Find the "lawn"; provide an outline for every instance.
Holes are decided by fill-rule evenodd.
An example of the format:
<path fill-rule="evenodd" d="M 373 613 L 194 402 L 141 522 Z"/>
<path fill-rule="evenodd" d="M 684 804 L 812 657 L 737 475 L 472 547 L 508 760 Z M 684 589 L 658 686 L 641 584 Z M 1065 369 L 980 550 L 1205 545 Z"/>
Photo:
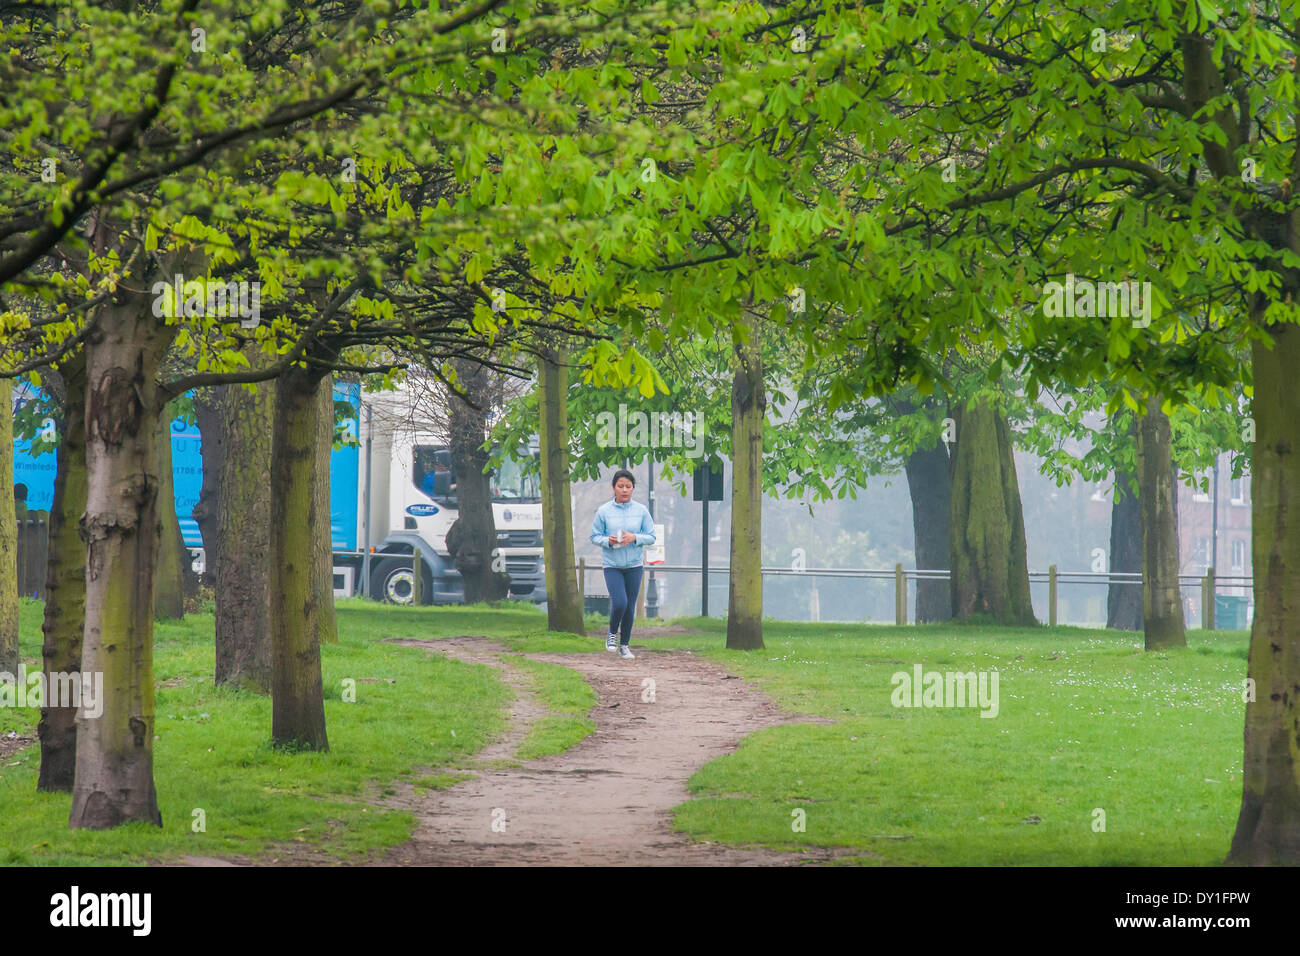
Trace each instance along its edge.
<path fill-rule="evenodd" d="M 710 636 L 658 638 L 655 647 L 693 647 L 761 686 L 786 710 L 829 718 L 835 722 L 768 728 L 747 737 L 735 754 L 710 762 L 689 781 L 694 799 L 675 808 L 675 826 L 697 839 L 794 849 L 807 844 L 859 847 L 871 854 L 855 862 L 891 864 L 1015 865 L 1212 865 L 1223 861 L 1239 808 L 1248 633 L 1189 631 L 1187 649 L 1147 654 L 1138 633 L 1069 628 L 1007 629 L 957 626 L 907 627 L 765 622 L 765 651 L 727 652 L 722 622 L 696 619 L 675 622 L 711 631 Z M 979 708 L 893 706 L 893 675 L 918 665 L 926 671 L 999 672 L 998 716 L 981 718 Z"/>
<path fill-rule="evenodd" d="M 264 854 L 269 861 L 285 843 L 319 844 L 342 860 L 361 861 L 408 838 L 414 821 L 408 813 L 384 811 L 367 801 L 395 781 L 422 779 L 420 768 L 455 768 L 502 731 L 511 694 L 491 667 L 454 662 L 421 649 L 382 643 L 383 638 L 484 634 L 521 639 L 544 628 L 544 619 L 534 607 L 422 609 L 387 608 L 363 601 L 339 602 L 339 643 L 323 648 L 325 707 L 331 751 L 327 754 L 281 752 L 269 747 L 270 699 L 213 687 L 213 617 L 205 613 L 158 625 L 155 634 L 156 715 L 155 778 L 164 826 L 132 825 L 109 832 L 69 831 L 70 795 L 35 792 L 40 749 L 33 745 L 6 760 L 0 771 L 0 862 L 15 864 L 131 864 L 194 855 Z M 39 668 L 41 604 L 25 600 L 20 611 L 20 649 L 29 670 Z M 0 732 L 32 733 L 39 714 L 35 708 L 0 708 Z M 449 786 L 461 776 L 443 774 L 423 779 L 424 785 Z M 344 701 L 344 680 L 354 681 L 356 702 Z"/>
<path fill-rule="evenodd" d="M 727 652 L 723 621 L 688 618 L 673 622 L 705 633 L 654 637 L 650 622 L 638 626 L 633 642 L 694 649 L 760 686 L 786 710 L 827 720 L 761 730 L 745 738 L 737 752 L 702 766 L 688 784 L 693 798 L 675 808 L 675 826 L 696 839 L 794 849 L 809 845 L 850 847 L 843 861 L 870 864 L 1047 865 L 1214 865 L 1226 855 L 1240 799 L 1247 633 L 1191 631 L 1188 649 L 1146 654 L 1136 633 L 1069 628 L 1007 629 L 966 626 L 885 626 L 765 622 L 765 651 Z M 408 609 L 346 600 L 338 605 L 340 642 L 322 649 L 330 754 L 285 754 L 269 747 L 270 705 L 264 697 L 212 687 L 212 615 L 159 625 L 156 634 L 157 711 L 155 773 L 164 827 L 135 825 L 110 832 L 68 831 L 69 795 L 35 793 L 38 747 L 29 747 L 0 765 L 0 863 L 21 864 L 127 864 L 195 856 L 245 854 L 270 861 L 289 843 L 316 844 L 344 861 L 366 861 L 408 838 L 413 819 L 375 806 L 376 797 L 397 780 L 443 788 L 463 779 L 467 759 L 502 731 L 511 693 L 497 670 L 383 642 L 384 638 L 486 635 L 515 652 L 601 652 L 599 639 L 546 634 L 543 614 L 530 606 Z M 592 691 L 572 669 L 506 655 L 550 713 L 533 727 L 517 756 L 521 759 L 561 751 L 591 732 Z M 916 664 L 925 671 L 998 673 L 998 715 L 982 718 L 978 707 L 894 707 L 896 673 L 912 674 Z M 29 670 L 40 662 L 40 604 L 22 602 L 21 647 Z M 0 732 L 32 733 L 37 711 L 0 707 Z M 356 703 L 344 700 L 344 681 L 355 681 Z M 591 616 L 591 633 L 603 633 L 603 623 Z"/>

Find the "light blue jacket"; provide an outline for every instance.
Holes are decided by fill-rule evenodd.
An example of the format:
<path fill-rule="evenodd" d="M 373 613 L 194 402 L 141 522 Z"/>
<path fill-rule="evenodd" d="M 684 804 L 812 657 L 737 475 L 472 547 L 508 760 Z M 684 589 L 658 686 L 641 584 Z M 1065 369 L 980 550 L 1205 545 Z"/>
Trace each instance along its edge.
<path fill-rule="evenodd" d="M 605 567 L 626 568 L 641 567 L 644 562 L 644 547 L 656 543 L 653 521 L 647 508 L 634 500 L 621 504 L 612 499 L 597 509 L 593 522 L 590 540 L 602 548 L 602 562 Z M 609 535 L 618 535 L 622 530 L 636 535 L 636 542 L 616 547 L 610 547 Z"/>

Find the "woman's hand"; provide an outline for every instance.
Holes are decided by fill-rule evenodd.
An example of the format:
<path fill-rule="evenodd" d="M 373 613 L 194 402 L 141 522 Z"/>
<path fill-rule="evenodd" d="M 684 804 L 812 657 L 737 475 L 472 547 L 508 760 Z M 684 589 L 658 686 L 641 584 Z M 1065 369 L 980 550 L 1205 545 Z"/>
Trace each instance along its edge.
<path fill-rule="evenodd" d="M 619 538 L 614 535 L 609 535 L 609 541 L 610 547 L 616 547 L 621 543 L 620 539 L 622 531 Z"/>
<path fill-rule="evenodd" d="M 619 532 L 619 544 L 625 544 L 632 543 L 635 539 L 636 536 L 624 530 Z"/>

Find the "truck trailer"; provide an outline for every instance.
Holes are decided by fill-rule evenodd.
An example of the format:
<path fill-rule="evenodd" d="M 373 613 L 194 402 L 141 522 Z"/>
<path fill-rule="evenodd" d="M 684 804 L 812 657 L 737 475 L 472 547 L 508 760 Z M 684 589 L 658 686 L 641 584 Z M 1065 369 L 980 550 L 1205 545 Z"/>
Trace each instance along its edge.
<path fill-rule="evenodd" d="M 415 401 L 405 390 L 364 394 L 358 384 L 341 383 L 334 386 L 334 400 L 352 409 L 342 422 L 342 437 L 330 455 L 331 531 L 336 596 L 365 596 L 395 604 L 411 604 L 413 599 L 413 556 L 418 549 L 423 562 L 423 603 L 462 603 L 463 585 L 446 546 L 445 535 L 457 518 L 456 477 L 448 443 L 411 413 Z M 519 460 L 509 458 L 490 475 L 500 568 L 510 575 L 509 596 L 533 602 L 545 602 L 540 493 L 535 469 L 529 475 Z M 183 537 L 198 570 L 203 569 L 203 544 L 198 524 L 191 516 L 203 486 L 202 438 L 196 426 L 179 417 L 171 422 L 174 506 Z M 56 464 L 53 450 L 34 455 L 31 441 L 15 442 L 14 480 L 31 511 L 48 511 L 52 504 Z M 54 437 L 52 420 L 43 429 L 46 442 Z M 18 389 L 16 402 L 38 397 Z M 520 450 L 517 456 L 537 455 L 534 448 Z"/>
<path fill-rule="evenodd" d="M 363 590 L 375 599 L 409 605 L 414 590 L 413 555 L 419 550 L 423 568 L 422 594 L 426 603 L 462 603 L 464 587 L 446 546 L 446 534 L 458 517 L 455 466 L 446 439 L 420 420 L 413 396 L 404 391 L 362 394 L 358 404 L 357 519 L 354 551 L 335 553 L 336 589 L 342 594 Z M 525 470 L 520 459 L 537 456 L 535 448 L 521 449 L 489 475 L 497 545 L 494 557 L 511 579 L 508 594 L 513 598 L 534 602 L 545 602 L 540 486 L 536 469 Z"/>

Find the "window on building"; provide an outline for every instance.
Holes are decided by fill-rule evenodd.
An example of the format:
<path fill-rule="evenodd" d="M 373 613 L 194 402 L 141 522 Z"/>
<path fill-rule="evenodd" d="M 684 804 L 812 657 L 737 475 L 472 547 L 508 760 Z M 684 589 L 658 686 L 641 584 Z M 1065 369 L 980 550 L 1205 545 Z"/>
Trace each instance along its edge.
<path fill-rule="evenodd" d="M 1199 502 L 1208 502 L 1212 500 L 1212 490 L 1213 470 L 1207 469 L 1196 473 L 1196 483 L 1194 487 L 1193 500 Z"/>
<path fill-rule="evenodd" d="M 1207 568 L 1210 564 L 1210 538 L 1207 536 L 1200 536 L 1194 539 L 1195 543 L 1192 561 Z"/>
<path fill-rule="evenodd" d="M 1232 479 L 1230 484 L 1231 492 L 1231 503 L 1235 505 L 1241 505 L 1246 503 L 1246 486 L 1245 477 Z"/>
<path fill-rule="evenodd" d="M 1232 566 L 1234 571 L 1243 571 L 1245 567 L 1246 555 L 1246 543 L 1245 539 L 1238 538 L 1233 540 L 1232 545 Z"/>

